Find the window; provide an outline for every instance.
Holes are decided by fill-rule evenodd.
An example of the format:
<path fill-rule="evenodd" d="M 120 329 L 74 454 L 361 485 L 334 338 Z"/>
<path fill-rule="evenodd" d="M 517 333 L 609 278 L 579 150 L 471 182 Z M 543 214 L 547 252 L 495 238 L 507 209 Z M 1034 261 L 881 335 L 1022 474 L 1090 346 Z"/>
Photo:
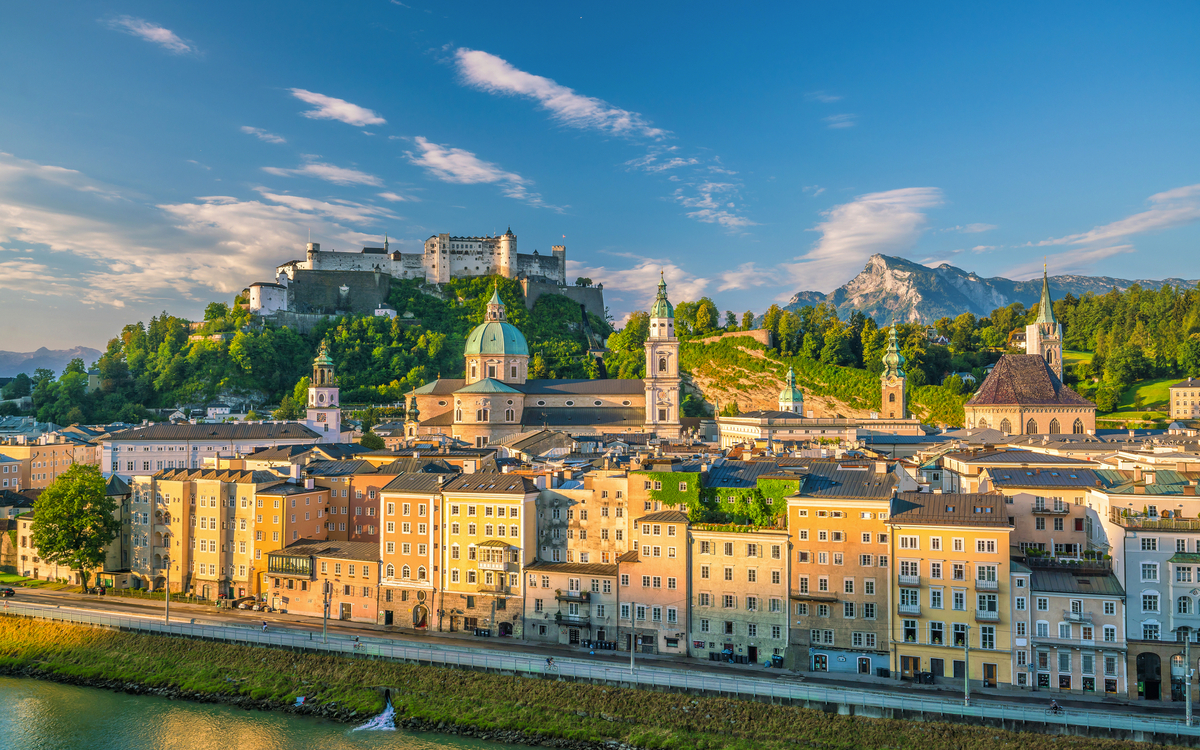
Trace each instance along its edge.
<path fill-rule="evenodd" d="M 855 616 L 855 603 L 847 601 L 848 602 L 843 602 L 843 617 L 846 619 L 853 619 Z"/>
<path fill-rule="evenodd" d="M 1159 640 L 1160 628 L 1159 624 L 1155 623 L 1143 623 L 1143 633 L 1142 640 Z"/>
<path fill-rule="evenodd" d="M 943 589 L 939 588 L 930 588 L 930 607 L 936 609 L 944 609 L 943 600 Z"/>
<path fill-rule="evenodd" d="M 996 553 L 996 544 L 995 540 L 985 539 L 978 539 L 976 545 L 978 553 Z"/>
<path fill-rule="evenodd" d="M 905 550 L 919 550 L 919 538 L 916 536 L 906 536 L 902 535 L 898 537 L 900 545 L 900 549 Z"/>
<path fill-rule="evenodd" d="M 1107 601 L 1104 604 L 1104 611 L 1105 615 L 1115 615 L 1115 602 Z"/>
<path fill-rule="evenodd" d="M 1103 639 L 1107 642 L 1116 642 L 1116 627 L 1112 625 L 1105 625 L 1103 629 Z"/>
<path fill-rule="evenodd" d="M 1157 594 L 1142 594 L 1142 612 L 1157 612 L 1159 608 L 1159 598 Z"/>
<path fill-rule="evenodd" d="M 1158 581 L 1158 565 L 1155 563 L 1141 563 L 1141 580 L 1146 581 Z"/>
<path fill-rule="evenodd" d="M 1149 537 L 1143 537 L 1141 540 L 1141 551 L 1157 551 L 1158 548 L 1157 543 L 1158 542 L 1157 538 Z M 1153 512 L 1151 515 L 1155 515 Z"/>

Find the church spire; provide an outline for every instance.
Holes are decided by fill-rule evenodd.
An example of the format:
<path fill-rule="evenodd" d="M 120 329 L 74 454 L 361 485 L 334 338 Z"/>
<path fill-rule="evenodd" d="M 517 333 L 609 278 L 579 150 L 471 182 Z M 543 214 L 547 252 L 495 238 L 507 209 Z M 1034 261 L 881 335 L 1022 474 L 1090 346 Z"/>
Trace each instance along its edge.
<path fill-rule="evenodd" d="M 486 322 L 502 322 L 506 321 L 506 307 L 503 302 L 498 293 L 498 285 L 494 285 L 493 294 L 487 304 L 485 319 Z"/>
<path fill-rule="evenodd" d="M 893 376 L 900 378 L 904 377 L 903 365 L 905 364 L 905 358 L 900 354 L 898 346 L 896 328 L 894 320 L 889 333 L 889 340 L 886 352 L 882 359 L 884 366 L 883 377 Z"/>
<path fill-rule="evenodd" d="M 660 282 L 658 286 L 658 292 L 650 314 L 650 318 L 674 318 L 674 313 L 673 307 L 667 298 L 665 277 L 660 270 Z"/>
<path fill-rule="evenodd" d="M 1056 323 L 1054 316 L 1048 281 L 1046 266 L 1044 265 L 1043 285 L 1039 305 L 1038 316 L 1034 322 L 1037 324 L 1045 323 L 1052 324 Z"/>

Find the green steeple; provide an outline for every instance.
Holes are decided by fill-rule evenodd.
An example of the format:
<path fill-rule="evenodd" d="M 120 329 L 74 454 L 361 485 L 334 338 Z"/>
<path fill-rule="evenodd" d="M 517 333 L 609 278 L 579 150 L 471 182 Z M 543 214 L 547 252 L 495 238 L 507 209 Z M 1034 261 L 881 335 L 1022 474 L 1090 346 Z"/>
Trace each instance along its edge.
<path fill-rule="evenodd" d="M 779 399 L 780 404 L 797 404 L 803 402 L 803 393 L 796 387 L 794 369 L 790 366 L 786 380 L 786 387 L 781 393 Z"/>
<path fill-rule="evenodd" d="M 650 318 L 674 318 L 674 313 L 673 307 L 667 298 L 665 280 L 660 270 L 660 281 L 657 296 L 650 313 Z"/>
<path fill-rule="evenodd" d="M 1042 289 L 1038 315 L 1035 321 L 1035 324 L 1047 323 L 1052 325 L 1056 323 L 1053 312 L 1052 303 L 1045 266 L 1044 265 L 1043 287 Z"/>
<path fill-rule="evenodd" d="M 334 363 L 327 350 L 327 343 L 324 339 L 319 348 L 318 353 L 314 361 L 314 366 L 321 366 L 332 367 Z"/>
<path fill-rule="evenodd" d="M 895 323 L 893 322 L 890 330 L 888 347 L 886 352 L 882 359 L 884 366 L 883 377 L 893 376 L 899 378 L 905 377 L 903 367 L 905 363 L 905 358 L 899 353 Z"/>

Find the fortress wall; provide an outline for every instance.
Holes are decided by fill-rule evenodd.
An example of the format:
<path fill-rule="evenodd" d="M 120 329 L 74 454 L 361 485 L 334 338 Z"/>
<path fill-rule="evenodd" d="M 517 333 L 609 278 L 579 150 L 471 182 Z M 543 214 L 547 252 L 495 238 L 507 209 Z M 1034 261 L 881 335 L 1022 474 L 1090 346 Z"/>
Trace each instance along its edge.
<path fill-rule="evenodd" d="M 296 270 L 294 279 L 288 288 L 288 309 L 295 313 L 332 314 L 340 312 L 351 312 L 361 315 L 372 315 L 378 305 L 387 301 L 392 277 L 386 273 L 375 273 L 370 271 Z M 350 289 L 345 296 L 341 295 L 340 286 L 345 286 Z"/>
<path fill-rule="evenodd" d="M 596 287 L 561 286 L 554 283 L 547 283 L 544 279 L 526 277 L 520 281 L 525 294 L 527 308 L 532 310 L 538 298 L 544 294 L 555 294 L 567 297 L 578 303 L 583 305 L 586 311 L 598 317 L 603 318 L 605 313 L 602 288 Z"/>

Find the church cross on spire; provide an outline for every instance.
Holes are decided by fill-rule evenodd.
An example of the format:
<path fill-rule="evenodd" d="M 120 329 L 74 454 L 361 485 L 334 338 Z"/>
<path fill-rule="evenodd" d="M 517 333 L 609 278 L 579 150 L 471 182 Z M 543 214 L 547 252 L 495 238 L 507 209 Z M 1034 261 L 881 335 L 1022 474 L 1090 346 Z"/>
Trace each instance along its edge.
<path fill-rule="evenodd" d="M 1053 310 L 1053 305 L 1048 284 L 1048 278 L 1046 264 L 1044 263 L 1043 285 L 1039 305 L 1038 316 L 1034 322 L 1037 324 L 1047 323 L 1052 324 L 1056 323 Z"/>

